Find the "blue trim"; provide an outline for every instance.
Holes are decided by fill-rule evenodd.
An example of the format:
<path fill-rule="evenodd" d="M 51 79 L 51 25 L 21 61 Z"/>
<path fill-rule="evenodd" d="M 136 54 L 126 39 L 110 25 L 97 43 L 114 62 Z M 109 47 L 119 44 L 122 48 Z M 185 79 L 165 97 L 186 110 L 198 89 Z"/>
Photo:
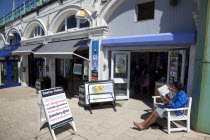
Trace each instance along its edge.
<path fill-rule="evenodd" d="M 20 60 L 1 60 L 0 62 L 6 62 L 7 66 L 6 77 L 7 81 L 5 85 L 1 85 L 0 88 L 1 89 L 11 87 L 19 86 L 22 84 L 18 83 L 12 83 L 12 69 L 11 62 L 20 62 Z"/>
<path fill-rule="evenodd" d="M 20 62 L 20 60 L 0 60 L 0 62 Z"/>
<path fill-rule="evenodd" d="M 20 43 L 17 44 L 5 46 L 3 48 L 4 51 L 13 51 L 20 47 L 21 47 Z"/>
<path fill-rule="evenodd" d="M 0 53 L 0 57 L 3 57 L 4 56 L 12 53 L 12 51 L 3 51 L 1 52 Z"/>
<path fill-rule="evenodd" d="M 153 34 L 134 36 L 117 37 L 111 38 L 106 38 L 102 40 L 102 46 L 111 47 L 126 47 L 145 46 L 165 46 L 184 45 L 191 45 L 195 44 L 195 32 L 193 31 L 189 31 L 191 32 L 185 32 L 167 33 Z"/>
<path fill-rule="evenodd" d="M 21 83 L 11 83 L 13 84 L 5 85 L 0 86 L 0 89 L 12 87 L 21 86 Z"/>

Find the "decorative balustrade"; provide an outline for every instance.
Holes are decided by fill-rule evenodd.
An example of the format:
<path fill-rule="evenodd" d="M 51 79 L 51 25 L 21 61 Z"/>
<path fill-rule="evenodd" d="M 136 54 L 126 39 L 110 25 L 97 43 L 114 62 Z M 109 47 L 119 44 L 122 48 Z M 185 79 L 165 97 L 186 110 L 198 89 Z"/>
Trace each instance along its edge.
<path fill-rule="evenodd" d="M 0 19 L 0 26 L 3 26 L 8 23 L 15 20 L 16 19 L 17 19 L 36 9 L 43 6 L 43 5 L 53 1 L 56 1 L 54 0 L 27 0 L 29 1 L 25 2 L 20 6 L 13 10 L 9 13 L 6 15 L 5 15 L 1 18 Z"/>

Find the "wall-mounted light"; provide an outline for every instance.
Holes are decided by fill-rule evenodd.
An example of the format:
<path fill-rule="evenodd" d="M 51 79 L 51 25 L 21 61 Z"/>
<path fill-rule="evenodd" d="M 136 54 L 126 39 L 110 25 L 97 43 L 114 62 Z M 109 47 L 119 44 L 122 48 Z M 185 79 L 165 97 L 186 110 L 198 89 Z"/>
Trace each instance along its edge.
<path fill-rule="evenodd" d="M 10 33 L 9 36 L 12 37 L 15 35 L 12 33 Z"/>
<path fill-rule="evenodd" d="M 105 3 L 109 0 L 101 0 L 101 3 Z"/>
<path fill-rule="evenodd" d="M 77 19 L 88 19 L 88 15 L 89 16 L 87 12 L 83 9 L 82 9 L 78 11 L 75 16 Z"/>

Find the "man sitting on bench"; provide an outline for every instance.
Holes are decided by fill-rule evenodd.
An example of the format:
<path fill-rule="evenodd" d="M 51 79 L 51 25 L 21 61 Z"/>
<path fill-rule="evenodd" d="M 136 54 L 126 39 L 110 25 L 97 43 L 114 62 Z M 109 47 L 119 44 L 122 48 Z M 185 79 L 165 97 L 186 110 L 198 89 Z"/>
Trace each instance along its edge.
<path fill-rule="evenodd" d="M 151 114 L 147 117 L 145 121 L 141 123 L 133 122 L 134 124 L 140 131 L 145 129 L 146 128 L 147 128 L 157 120 L 157 118 L 167 118 L 167 113 L 166 108 L 171 108 L 175 109 L 185 107 L 189 99 L 188 98 L 184 90 L 184 89 L 183 85 L 179 82 L 175 82 L 175 89 L 169 87 L 168 86 L 169 90 L 176 92 L 176 96 L 171 100 L 164 96 L 162 96 L 163 100 L 167 103 L 164 105 L 155 105 L 155 109 L 153 110 L 152 110 Z M 174 114 L 178 116 L 182 112 L 178 111 L 174 111 L 176 112 L 171 112 L 172 116 Z"/>

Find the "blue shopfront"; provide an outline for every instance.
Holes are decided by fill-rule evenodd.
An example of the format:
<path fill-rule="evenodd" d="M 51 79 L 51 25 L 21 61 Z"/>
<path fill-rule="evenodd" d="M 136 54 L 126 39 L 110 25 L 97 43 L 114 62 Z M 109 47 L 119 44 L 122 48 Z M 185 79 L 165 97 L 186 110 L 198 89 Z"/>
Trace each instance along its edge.
<path fill-rule="evenodd" d="M 3 49 L 0 53 L 0 89 L 9 87 L 20 86 L 20 57 L 18 56 L 12 55 L 12 51 L 21 46 L 17 44 L 16 45 L 12 45 L 3 47 Z"/>

